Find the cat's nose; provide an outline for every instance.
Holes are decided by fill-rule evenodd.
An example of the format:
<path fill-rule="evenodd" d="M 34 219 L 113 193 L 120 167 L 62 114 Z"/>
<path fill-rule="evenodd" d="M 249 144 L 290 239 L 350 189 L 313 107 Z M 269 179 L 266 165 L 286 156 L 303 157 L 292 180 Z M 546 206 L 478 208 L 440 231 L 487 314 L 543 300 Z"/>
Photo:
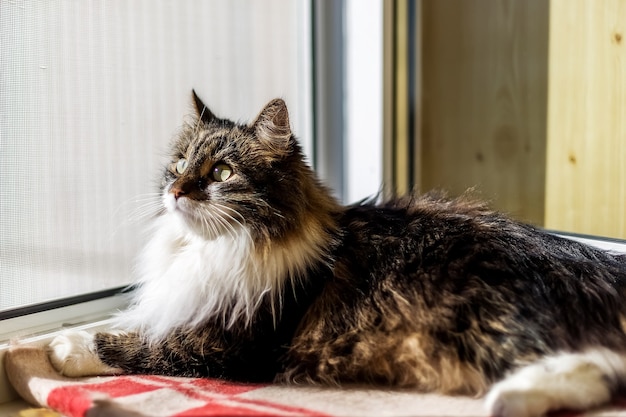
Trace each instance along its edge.
<path fill-rule="evenodd" d="M 180 187 L 173 187 L 170 189 L 170 193 L 174 195 L 175 199 L 177 200 L 182 196 L 186 194 L 186 192 Z"/>

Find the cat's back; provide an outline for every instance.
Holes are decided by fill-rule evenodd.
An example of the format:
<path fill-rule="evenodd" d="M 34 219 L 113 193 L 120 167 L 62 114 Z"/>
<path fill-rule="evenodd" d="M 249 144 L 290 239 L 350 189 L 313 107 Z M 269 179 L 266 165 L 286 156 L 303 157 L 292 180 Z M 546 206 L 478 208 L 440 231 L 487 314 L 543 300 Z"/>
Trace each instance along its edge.
<path fill-rule="evenodd" d="M 413 271 L 427 269 L 429 265 L 440 266 L 450 260 L 459 258 L 473 252 L 483 250 L 488 246 L 498 242 L 498 237 L 509 233 L 510 238 L 519 237 L 527 238 L 533 228 L 510 220 L 505 216 L 489 209 L 484 202 L 465 197 L 451 199 L 439 193 L 420 194 L 388 199 L 382 202 L 366 201 L 347 207 L 341 218 L 342 244 L 339 248 L 336 258 L 341 262 L 348 262 L 352 271 L 361 268 L 371 274 L 381 274 L 380 268 L 394 268 L 400 271 Z"/>
<path fill-rule="evenodd" d="M 593 281 L 594 272 L 599 272 L 603 280 L 626 290 L 626 256 L 613 254 L 567 239 L 557 236 L 493 210 L 484 202 L 469 196 L 450 198 L 443 194 L 435 192 L 389 199 L 381 202 L 367 201 L 347 207 L 341 218 L 342 242 L 336 258 L 345 262 L 357 261 L 354 267 L 362 266 L 369 271 L 376 271 L 381 267 L 390 266 L 407 273 L 435 268 L 441 274 L 467 277 L 478 273 L 487 281 L 496 276 L 532 280 L 523 270 L 547 277 L 563 266 L 569 267 L 570 272 L 589 275 Z"/>

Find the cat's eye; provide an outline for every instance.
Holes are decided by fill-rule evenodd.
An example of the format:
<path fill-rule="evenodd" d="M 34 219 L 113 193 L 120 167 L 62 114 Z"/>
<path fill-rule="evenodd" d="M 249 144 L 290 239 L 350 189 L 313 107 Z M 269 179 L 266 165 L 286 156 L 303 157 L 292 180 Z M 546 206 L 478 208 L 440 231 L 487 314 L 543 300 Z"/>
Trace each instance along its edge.
<path fill-rule="evenodd" d="M 215 181 L 220 182 L 225 181 L 230 178 L 233 172 L 231 167 L 229 165 L 222 163 L 217 163 L 212 169 L 212 176 Z"/>
<path fill-rule="evenodd" d="M 176 164 L 176 172 L 179 174 L 183 174 L 187 168 L 188 166 L 188 162 L 186 159 L 182 158 L 178 160 L 178 161 Z"/>

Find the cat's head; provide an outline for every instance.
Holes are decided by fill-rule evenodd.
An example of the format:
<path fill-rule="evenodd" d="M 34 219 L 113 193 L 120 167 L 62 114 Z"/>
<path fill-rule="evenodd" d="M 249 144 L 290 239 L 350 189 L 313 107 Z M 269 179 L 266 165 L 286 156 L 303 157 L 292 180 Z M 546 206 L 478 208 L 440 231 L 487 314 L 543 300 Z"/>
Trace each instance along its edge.
<path fill-rule="evenodd" d="M 320 204 L 311 199 L 332 200 L 329 196 L 316 194 L 326 194 L 305 162 L 299 145 L 291 130 L 286 104 L 280 99 L 273 100 L 264 107 L 254 121 L 246 125 L 217 117 L 204 104 L 194 92 L 194 103 L 198 114 L 193 122 L 186 125 L 172 146 L 171 159 L 164 172 L 162 187 L 163 202 L 168 212 L 178 216 L 189 230 L 209 240 L 233 232 L 237 228 L 246 227 L 255 240 L 278 238 L 299 227 L 306 218 L 325 208 L 314 208 Z"/>

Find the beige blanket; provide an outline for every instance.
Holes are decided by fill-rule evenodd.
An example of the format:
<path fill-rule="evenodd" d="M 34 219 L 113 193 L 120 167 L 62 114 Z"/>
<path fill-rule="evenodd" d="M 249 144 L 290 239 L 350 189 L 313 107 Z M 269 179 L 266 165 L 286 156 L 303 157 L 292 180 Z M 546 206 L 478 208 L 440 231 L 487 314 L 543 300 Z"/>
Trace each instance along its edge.
<path fill-rule="evenodd" d="M 67 416 L 75 417 L 84 416 L 228 416 L 232 415 L 261 416 L 464 416 L 488 417 L 480 399 L 424 394 L 413 392 L 357 387 L 334 389 L 314 387 L 232 383 L 214 379 L 143 376 L 94 377 L 73 379 L 60 376 L 51 366 L 43 349 L 29 346 L 15 346 L 7 353 L 5 365 L 9 379 L 16 390 L 25 400 L 36 406 L 49 407 Z M 568 412 L 553 413 L 554 416 L 626 416 L 626 400 L 618 400 L 610 407 L 584 414 Z"/>

